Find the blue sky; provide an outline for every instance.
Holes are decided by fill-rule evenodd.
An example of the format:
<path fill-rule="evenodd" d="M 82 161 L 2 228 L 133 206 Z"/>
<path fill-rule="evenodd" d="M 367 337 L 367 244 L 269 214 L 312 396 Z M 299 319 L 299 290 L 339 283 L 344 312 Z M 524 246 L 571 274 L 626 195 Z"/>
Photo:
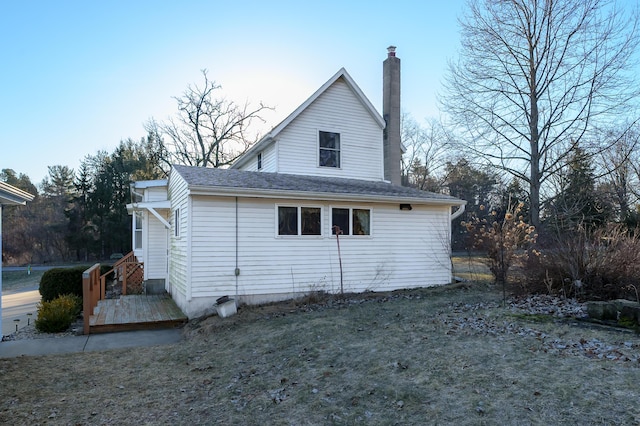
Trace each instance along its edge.
<path fill-rule="evenodd" d="M 264 103 L 277 109 L 264 115 L 267 122 L 264 132 L 282 120 L 339 69 L 344 66 L 376 107 L 381 110 L 382 63 L 389 45 L 397 45 L 397 55 L 402 61 L 402 108 L 419 120 L 438 115 L 436 98 L 448 60 L 455 58 L 458 45 L 457 17 L 463 12 L 465 0 L 429 1 L 325 1 L 311 2 L 289 1 L 106 1 L 24 1 L 0 1 L 0 49 L 3 65 L 0 70 L 0 169 L 9 168 L 28 175 L 35 184 L 47 176 L 47 165 L 65 165 L 77 170 L 82 159 L 101 150 L 112 151 L 123 138 L 138 140 L 145 135 L 143 125 L 151 116 L 162 121 L 176 112 L 174 96 L 179 96 L 188 85 L 202 82 L 200 69 L 207 68 L 209 77 L 223 86 L 219 94 L 240 103 Z"/>

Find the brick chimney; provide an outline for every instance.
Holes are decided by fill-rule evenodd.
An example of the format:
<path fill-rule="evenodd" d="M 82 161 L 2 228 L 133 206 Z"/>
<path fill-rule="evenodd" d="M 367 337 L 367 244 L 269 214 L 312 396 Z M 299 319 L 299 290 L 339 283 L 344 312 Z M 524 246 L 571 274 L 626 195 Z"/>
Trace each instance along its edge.
<path fill-rule="evenodd" d="M 401 114 L 400 107 L 400 59 L 395 56 L 396 46 L 391 46 L 387 48 L 388 52 L 388 56 L 383 63 L 383 116 L 386 123 L 383 140 L 384 168 L 384 178 L 394 184 L 401 185 L 401 139 L 400 118 Z"/>

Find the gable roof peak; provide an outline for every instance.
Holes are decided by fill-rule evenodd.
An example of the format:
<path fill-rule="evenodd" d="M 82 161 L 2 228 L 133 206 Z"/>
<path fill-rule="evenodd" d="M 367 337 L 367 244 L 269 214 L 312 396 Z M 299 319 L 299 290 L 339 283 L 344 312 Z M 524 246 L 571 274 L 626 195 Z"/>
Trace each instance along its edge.
<path fill-rule="evenodd" d="M 385 122 L 383 118 L 356 83 L 344 67 L 342 67 L 329 79 L 297 108 L 263 137 L 250 149 L 242 156 L 235 161 L 230 168 L 235 168 L 240 167 L 252 158 L 253 154 L 259 150 L 263 149 L 263 147 L 278 136 L 280 132 L 284 129 L 334 84 L 340 79 L 344 81 L 355 96 L 382 130 L 385 126 Z"/>

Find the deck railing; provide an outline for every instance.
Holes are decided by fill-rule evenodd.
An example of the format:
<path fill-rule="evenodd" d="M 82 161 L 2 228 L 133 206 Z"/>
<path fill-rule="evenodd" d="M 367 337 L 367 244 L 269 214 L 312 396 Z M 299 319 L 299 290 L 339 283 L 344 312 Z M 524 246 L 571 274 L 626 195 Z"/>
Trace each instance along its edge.
<path fill-rule="evenodd" d="M 141 290 L 144 277 L 143 264 L 137 261 L 133 251 L 132 251 L 115 263 L 111 269 L 100 277 L 101 282 L 101 286 L 103 289 L 103 299 L 104 297 L 104 288 L 106 288 L 106 278 L 112 273 L 114 273 L 116 279 L 122 282 L 122 294 L 127 295 L 128 286 L 139 288 Z"/>
<path fill-rule="evenodd" d="M 104 297 L 104 290 L 100 290 L 100 264 L 96 263 L 89 269 L 83 272 L 83 334 L 89 334 L 90 330 L 90 317 L 99 300 Z"/>
<path fill-rule="evenodd" d="M 116 279 L 122 281 L 122 294 L 127 295 L 127 286 L 142 288 L 142 284 L 144 277 L 143 264 L 137 261 L 133 251 L 128 254 L 116 262 L 110 270 L 104 274 L 100 275 L 100 263 L 94 265 L 83 273 L 83 315 L 84 319 L 83 334 L 90 334 L 90 319 L 99 300 L 105 299 L 106 285 L 107 277 L 114 273 Z"/>

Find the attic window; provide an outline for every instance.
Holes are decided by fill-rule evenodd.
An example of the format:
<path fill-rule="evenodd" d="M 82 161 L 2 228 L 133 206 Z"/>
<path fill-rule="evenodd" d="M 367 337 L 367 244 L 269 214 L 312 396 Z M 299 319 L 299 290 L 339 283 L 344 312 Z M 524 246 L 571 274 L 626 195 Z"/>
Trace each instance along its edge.
<path fill-rule="evenodd" d="M 262 152 L 261 152 L 257 154 L 257 169 L 260 170 L 262 169 Z"/>
<path fill-rule="evenodd" d="M 324 167 L 331 167 L 340 168 L 340 134 L 332 132 L 319 131 L 319 166 Z"/>

